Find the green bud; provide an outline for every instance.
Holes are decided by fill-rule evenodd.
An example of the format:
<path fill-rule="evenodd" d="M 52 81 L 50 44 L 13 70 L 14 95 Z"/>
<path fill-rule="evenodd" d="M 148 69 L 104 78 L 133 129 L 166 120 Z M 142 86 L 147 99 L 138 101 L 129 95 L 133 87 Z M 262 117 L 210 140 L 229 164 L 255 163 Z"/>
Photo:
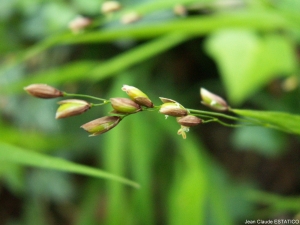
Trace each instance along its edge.
<path fill-rule="evenodd" d="M 54 98 L 61 97 L 63 96 L 63 92 L 51 86 L 44 84 L 32 84 L 28 86 L 23 89 L 29 94 L 35 97 L 42 98 Z"/>
<path fill-rule="evenodd" d="M 139 90 L 139 89 L 132 86 L 127 85 L 123 85 L 122 90 L 126 92 L 129 97 L 135 102 L 140 105 L 141 105 L 145 106 L 149 108 L 153 108 L 153 104 L 152 102 L 146 94 Z"/>
<path fill-rule="evenodd" d="M 226 101 L 222 98 L 217 95 L 214 94 L 203 88 L 200 89 L 200 93 L 202 100 L 202 104 L 207 106 L 215 110 L 221 111 L 225 111 L 228 110 L 229 107 Z"/>
<path fill-rule="evenodd" d="M 181 125 L 187 127 L 195 126 L 201 123 L 202 121 L 202 120 L 195 116 L 191 115 L 186 115 L 188 116 L 179 117 L 177 118 L 177 122 Z"/>
<path fill-rule="evenodd" d="M 81 114 L 86 111 L 91 107 L 91 104 L 87 102 L 82 100 L 72 99 L 67 99 L 69 100 L 64 100 L 57 103 L 60 104 L 60 105 L 56 112 L 56 119 L 64 118 Z"/>
<path fill-rule="evenodd" d="M 115 110 L 116 112 L 129 114 L 131 113 L 135 113 L 139 111 L 141 111 L 141 109 L 140 105 L 139 105 L 130 99 L 124 98 L 111 98 L 110 101 L 112 106 Z"/>
<path fill-rule="evenodd" d="M 89 122 L 81 126 L 83 129 L 90 133 L 90 136 L 94 136 L 102 134 L 110 130 L 116 126 L 121 120 L 121 117 L 115 116 L 104 116 L 106 117 L 99 118 Z"/>
<path fill-rule="evenodd" d="M 186 116 L 188 113 L 188 111 L 181 105 L 178 103 L 169 102 L 162 104 L 160 109 L 159 112 L 166 115 L 171 116 L 177 117 Z"/>

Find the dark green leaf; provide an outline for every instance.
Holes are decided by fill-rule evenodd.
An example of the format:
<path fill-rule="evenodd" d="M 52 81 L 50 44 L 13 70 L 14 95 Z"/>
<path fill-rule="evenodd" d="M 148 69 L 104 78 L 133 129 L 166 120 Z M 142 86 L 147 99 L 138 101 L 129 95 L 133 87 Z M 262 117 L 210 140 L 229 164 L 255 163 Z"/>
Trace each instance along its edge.
<path fill-rule="evenodd" d="M 272 79 L 281 75 L 290 75 L 295 71 L 296 65 L 296 56 L 293 44 L 289 39 L 281 35 L 271 34 L 261 37 L 251 30 L 231 29 L 232 30 L 227 29 L 216 33 L 209 38 L 206 46 L 209 53 L 216 61 L 218 64 L 222 78 L 226 87 L 229 99 L 233 104 L 240 104 L 260 88 Z"/>
<path fill-rule="evenodd" d="M 231 111 L 239 115 L 253 119 L 255 123 L 262 126 L 276 129 L 295 134 L 300 134 L 300 115 L 296 115 L 282 112 L 262 111 L 250 110 L 244 110 L 232 109 Z"/>
<path fill-rule="evenodd" d="M 134 182 L 119 176 L 114 175 L 98 169 L 78 164 L 59 158 L 57 158 L 39 153 L 23 149 L 6 143 L 0 142 L 0 161 L 7 161 L 29 166 L 39 167 L 43 168 L 52 169 L 80 174 L 91 176 L 99 178 L 103 178 L 112 180 L 120 182 L 137 188 L 139 185 Z"/>

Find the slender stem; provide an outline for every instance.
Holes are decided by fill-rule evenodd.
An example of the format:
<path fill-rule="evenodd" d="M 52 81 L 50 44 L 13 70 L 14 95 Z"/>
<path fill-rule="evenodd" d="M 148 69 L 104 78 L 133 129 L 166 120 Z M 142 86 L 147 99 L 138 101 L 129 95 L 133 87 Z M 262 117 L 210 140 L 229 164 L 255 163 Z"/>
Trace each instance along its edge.
<path fill-rule="evenodd" d="M 192 115 L 203 118 L 207 118 L 207 120 L 204 120 L 203 123 L 216 122 L 222 125 L 229 127 L 239 127 L 248 126 L 263 125 L 258 121 L 256 121 L 251 119 L 245 118 L 241 118 L 224 114 L 222 113 L 214 112 L 199 110 L 191 109 L 187 109 L 191 115 Z M 227 119 L 237 121 L 242 123 L 240 124 L 230 124 L 223 121 L 215 117 L 221 117 Z M 154 108 L 146 108 L 143 110 L 148 111 L 156 111 L 160 109 L 160 106 L 154 106 Z"/>
<path fill-rule="evenodd" d="M 203 121 L 203 123 L 217 122 L 218 123 L 224 126 L 231 127 L 235 127 L 235 128 L 239 127 L 248 126 L 252 124 L 229 124 L 222 121 L 217 118 L 213 118 L 208 120 Z"/>
<path fill-rule="evenodd" d="M 228 119 L 239 121 L 244 120 L 237 117 L 232 116 L 223 114 L 221 113 L 207 111 L 199 110 L 191 109 L 187 109 L 189 112 L 198 115 L 196 114 L 209 115 L 221 117 Z M 246 121 L 245 119 L 244 121 Z"/>
<path fill-rule="evenodd" d="M 108 101 L 106 102 L 105 102 L 97 104 L 91 103 L 91 106 L 94 107 L 101 106 L 106 104 L 110 102 Z"/>
<path fill-rule="evenodd" d="M 64 92 L 63 95 L 63 96 L 72 97 L 78 97 L 87 98 L 94 99 L 99 101 L 103 101 L 103 103 L 107 103 L 110 101 L 102 98 L 100 98 L 88 95 L 81 94 L 77 94 Z"/>
<path fill-rule="evenodd" d="M 202 123 L 205 123 L 216 122 L 216 120 L 217 119 L 213 118 L 208 120 L 203 120 Z"/>
<path fill-rule="evenodd" d="M 155 106 L 152 108 L 143 107 L 143 110 L 140 112 L 148 111 L 153 112 L 154 111 L 158 111 L 160 108 L 160 106 Z"/>
<path fill-rule="evenodd" d="M 207 115 L 201 114 L 192 114 L 190 115 L 197 116 L 201 117 L 201 119 L 206 118 L 213 119 L 214 121 L 215 117 Z"/>
<path fill-rule="evenodd" d="M 205 111 L 200 110 L 188 109 L 188 110 L 196 116 L 202 116 L 209 115 L 221 117 L 228 119 L 237 121 L 246 123 L 247 124 L 239 125 L 234 125 L 237 126 L 241 126 L 248 125 L 246 126 L 257 125 L 262 125 L 259 121 L 251 120 L 253 119 L 243 118 L 239 118 L 234 116 L 226 115 L 221 113 Z M 223 122 L 219 120 L 221 123 L 225 123 Z M 213 118 L 215 117 L 210 117 Z M 231 124 L 230 126 L 232 126 Z"/>

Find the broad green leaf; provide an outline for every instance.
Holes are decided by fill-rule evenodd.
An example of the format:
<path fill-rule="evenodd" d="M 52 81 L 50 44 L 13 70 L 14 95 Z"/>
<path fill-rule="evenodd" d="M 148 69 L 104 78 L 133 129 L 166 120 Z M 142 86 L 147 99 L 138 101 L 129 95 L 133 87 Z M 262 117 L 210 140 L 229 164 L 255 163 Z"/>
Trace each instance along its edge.
<path fill-rule="evenodd" d="M 0 161 L 6 161 L 20 164 L 28 166 L 41 167 L 41 168 L 52 169 L 80 174 L 101 178 L 109 179 L 111 180 L 120 182 L 131 186 L 137 188 L 139 187 L 139 184 L 119 176 L 114 175 L 98 169 L 78 164 L 59 158 L 54 157 L 35 152 L 27 150 L 2 142 L 0 142 Z"/>
<path fill-rule="evenodd" d="M 247 117 L 253 119 L 255 123 L 262 126 L 277 129 L 286 132 L 296 134 L 300 134 L 300 115 L 291 114 L 282 112 L 262 111 L 250 110 L 246 110 L 232 109 L 231 111 L 241 116 Z"/>
<path fill-rule="evenodd" d="M 286 37 L 275 34 L 269 34 L 261 37 L 251 30 L 232 29 L 220 31 L 212 35 L 208 40 L 206 44 L 206 48 L 209 54 L 215 59 L 217 63 L 228 94 L 229 100 L 235 104 L 240 104 L 260 88 L 272 79 L 281 75 L 290 75 L 296 70 L 296 57 L 292 43 Z"/>

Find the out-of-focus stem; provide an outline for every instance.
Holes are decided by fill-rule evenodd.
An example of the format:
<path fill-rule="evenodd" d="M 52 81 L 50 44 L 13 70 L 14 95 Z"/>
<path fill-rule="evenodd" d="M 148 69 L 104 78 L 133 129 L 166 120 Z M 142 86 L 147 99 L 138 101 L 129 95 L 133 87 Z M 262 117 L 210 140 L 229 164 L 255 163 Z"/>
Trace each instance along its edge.
<path fill-rule="evenodd" d="M 63 96 L 66 97 L 66 96 L 69 97 L 78 97 L 87 98 L 94 99 L 99 101 L 103 101 L 103 103 L 107 103 L 111 101 L 105 99 L 92 96 L 81 94 L 75 94 L 71 93 L 63 92 Z"/>

